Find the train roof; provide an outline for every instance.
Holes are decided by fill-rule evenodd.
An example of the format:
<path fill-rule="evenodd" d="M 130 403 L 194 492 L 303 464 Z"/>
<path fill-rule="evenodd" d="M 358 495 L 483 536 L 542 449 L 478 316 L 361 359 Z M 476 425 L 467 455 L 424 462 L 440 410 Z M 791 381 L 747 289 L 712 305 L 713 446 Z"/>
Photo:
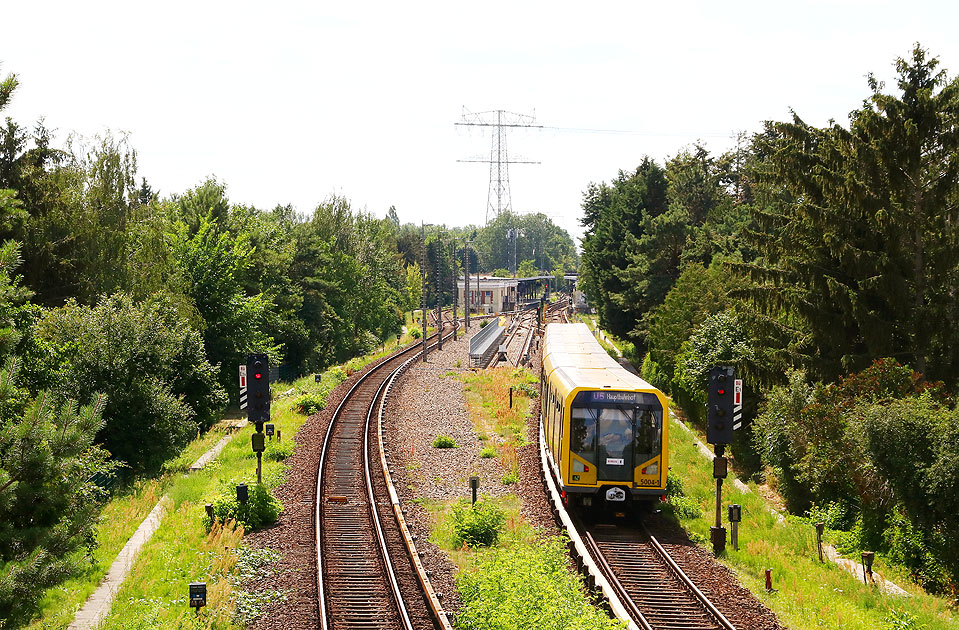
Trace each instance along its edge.
<path fill-rule="evenodd" d="M 552 323 L 547 326 L 543 349 L 543 368 L 545 377 L 563 384 L 568 392 L 576 388 L 654 391 L 659 391 L 647 382 L 624 368 L 603 349 L 584 323 L 568 324 Z"/>

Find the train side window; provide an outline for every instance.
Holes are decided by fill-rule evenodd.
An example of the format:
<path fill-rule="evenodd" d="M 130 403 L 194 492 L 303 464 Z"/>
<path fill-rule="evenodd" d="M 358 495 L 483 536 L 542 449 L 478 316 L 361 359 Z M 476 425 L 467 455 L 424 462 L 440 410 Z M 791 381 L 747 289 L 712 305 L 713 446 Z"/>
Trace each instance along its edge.
<path fill-rule="evenodd" d="M 558 397 L 555 403 L 553 403 L 553 407 L 556 411 L 556 423 L 553 429 L 553 434 L 552 436 L 553 442 L 556 446 L 556 452 L 559 452 L 562 447 L 563 437 L 563 406 Z"/>

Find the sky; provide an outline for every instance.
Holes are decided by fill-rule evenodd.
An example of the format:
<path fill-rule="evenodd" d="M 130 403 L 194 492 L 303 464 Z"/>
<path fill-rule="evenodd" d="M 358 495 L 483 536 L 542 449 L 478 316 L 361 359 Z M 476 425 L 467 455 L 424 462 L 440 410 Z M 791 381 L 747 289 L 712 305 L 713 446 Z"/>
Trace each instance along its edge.
<path fill-rule="evenodd" d="M 4 114 L 29 127 L 42 116 L 61 142 L 69 135 L 126 134 L 138 157 L 139 172 L 161 196 L 183 192 L 212 176 L 227 186 L 229 200 L 266 209 L 287 203 L 306 213 L 333 194 L 348 198 L 353 206 L 382 217 L 394 205 L 401 221 L 456 225 L 485 223 L 490 179 L 489 164 L 457 161 L 490 158 L 491 130 L 458 126 L 464 113 L 503 110 L 533 116 L 540 128 L 507 130 L 508 158 L 539 163 L 509 166 L 512 208 L 517 213 L 544 212 L 578 240 L 581 196 L 591 182 L 609 181 L 649 156 L 661 164 L 698 140 L 716 155 L 734 146 L 736 133 L 759 131 L 764 120 L 787 120 L 791 110 L 813 125 L 841 121 L 869 95 L 865 77 L 870 71 L 894 90 L 894 62 L 921 42 L 954 77 L 959 68 L 959 3 L 915 0 L 908 3 L 883 1 L 615 2 L 230 2 L 169 0 L 162 3 L 23 1 L 0 4 L 0 74 L 17 73 L 21 85 Z"/>

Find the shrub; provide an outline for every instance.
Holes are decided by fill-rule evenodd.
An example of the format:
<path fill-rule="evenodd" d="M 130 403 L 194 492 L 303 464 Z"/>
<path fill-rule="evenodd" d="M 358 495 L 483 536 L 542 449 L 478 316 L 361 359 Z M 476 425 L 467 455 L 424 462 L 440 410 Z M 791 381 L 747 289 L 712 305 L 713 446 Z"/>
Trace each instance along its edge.
<path fill-rule="evenodd" d="M 116 459 L 126 462 L 134 470 L 150 469 L 181 448 L 202 429 L 210 428 L 227 402 L 226 392 L 217 384 L 218 370 L 207 359 L 203 339 L 177 304 L 163 297 L 139 303 L 125 293 L 102 298 L 96 307 L 83 306 L 71 301 L 65 307 L 49 310 L 40 326 L 41 336 L 63 348 L 67 366 L 59 385 L 69 397 L 90 400 L 95 393 L 105 393 L 108 401 L 103 411 L 104 426 L 96 438 Z"/>
<path fill-rule="evenodd" d="M 452 437 L 440 434 L 441 435 L 437 435 L 432 444 L 433 448 L 458 448 L 458 444 L 456 442 Z"/>
<path fill-rule="evenodd" d="M 568 560 L 565 537 L 555 537 L 534 542 L 516 544 L 495 552 L 478 556 L 475 568 L 463 571 L 457 579 L 464 606 L 457 616 L 458 628 L 502 628 L 548 630 L 575 628 L 579 630 L 611 630 L 623 627 L 620 623 L 610 618 L 601 610 L 591 605 L 579 576 L 568 569 Z"/>
<path fill-rule="evenodd" d="M 295 443 L 291 440 L 282 443 L 275 440 L 267 442 L 267 447 L 264 455 L 269 459 L 275 461 L 281 461 L 287 459 L 293 454 L 295 447 Z"/>
<path fill-rule="evenodd" d="M 229 485 L 223 487 L 218 495 L 212 502 L 215 519 L 221 522 L 233 520 L 244 527 L 248 531 L 274 523 L 283 509 L 281 502 L 275 498 L 266 486 L 258 484 L 250 484 L 248 488 L 249 498 L 247 502 L 242 504 L 237 501 L 235 486 Z M 204 523 L 208 530 L 213 526 L 207 514 L 203 515 Z"/>
<path fill-rule="evenodd" d="M 496 448 L 492 445 L 487 445 L 481 450 L 480 455 L 481 458 L 492 458 L 496 456 L 497 452 Z"/>
<path fill-rule="evenodd" d="M 471 547 L 494 545 L 502 532 L 506 519 L 505 512 L 495 504 L 485 500 L 481 500 L 471 506 L 466 500 L 462 499 L 452 506 L 452 519 L 454 543 L 456 546 L 467 545 Z"/>
<path fill-rule="evenodd" d="M 521 383 L 513 388 L 524 393 L 532 399 L 537 397 L 539 393 L 536 385 L 528 383 Z"/>
<path fill-rule="evenodd" d="M 326 405 L 326 395 L 318 393 L 309 393 L 301 396 L 295 401 L 293 407 L 296 412 L 309 416 L 324 409 Z"/>
<path fill-rule="evenodd" d="M 503 485 L 511 485 L 519 482 L 519 480 L 517 471 L 509 471 L 502 477 L 501 481 Z"/>
<path fill-rule="evenodd" d="M 489 322 L 490 321 L 485 319 L 480 321 L 480 327 L 481 329 L 486 327 L 489 323 Z"/>
<path fill-rule="evenodd" d="M 408 327 L 408 333 L 412 338 L 416 339 L 420 339 L 422 336 L 422 330 L 418 327 Z"/>

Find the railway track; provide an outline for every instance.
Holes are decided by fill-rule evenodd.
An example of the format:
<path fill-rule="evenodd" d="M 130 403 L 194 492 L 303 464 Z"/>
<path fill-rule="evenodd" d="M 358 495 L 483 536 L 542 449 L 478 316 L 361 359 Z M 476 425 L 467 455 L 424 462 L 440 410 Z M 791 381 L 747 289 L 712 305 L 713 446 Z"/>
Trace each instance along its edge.
<path fill-rule="evenodd" d="M 644 529 L 639 530 L 620 526 L 581 526 L 587 547 L 613 588 L 617 590 L 633 621 L 644 630 L 664 630 L 680 627 L 687 630 L 735 630 L 735 628 L 683 572 L 660 543 Z"/>
<path fill-rule="evenodd" d="M 386 388 L 401 370 L 420 354 L 416 344 L 386 359 L 356 382 L 335 411 L 324 441 L 317 478 L 315 513 L 319 618 L 322 629 L 384 629 L 415 630 L 451 627 L 418 559 L 413 540 L 406 528 L 389 476 L 388 469 L 375 426 L 380 427 Z"/>
<path fill-rule="evenodd" d="M 549 468 L 542 425 L 539 432 L 541 469 L 549 500 L 555 516 L 570 535 L 570 548 L 579 565 L 587 575 L 589 584 L 601 592 L 614 616 L 626 622 L 630 630 L 736 630 L 733 626 L 682 570 L 657 540 L 646 531 L 621 526 L 585 525 L 566 509 Z"/>

